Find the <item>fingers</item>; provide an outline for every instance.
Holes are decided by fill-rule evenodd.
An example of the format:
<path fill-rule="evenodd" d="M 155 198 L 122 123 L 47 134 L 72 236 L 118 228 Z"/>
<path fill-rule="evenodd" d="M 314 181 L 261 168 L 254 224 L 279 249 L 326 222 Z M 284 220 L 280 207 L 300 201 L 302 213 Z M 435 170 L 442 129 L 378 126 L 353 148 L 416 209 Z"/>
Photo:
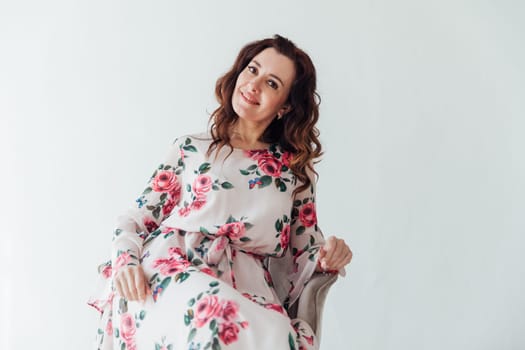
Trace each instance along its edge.
<path fill-rule="evenodd" d="M 136 300 L 144 301 L 150 292 L 149 286 L 146 282 L 146 279 L 143 270 L 141 266 L 128 266 L 122 268 L 115 277 L 115 286 L 119 295 L 120 295 L 130 301 L 138 301 Z"/>
<path fill-rule="evenodd" d="M 138 300 L 142 300 L 143 302 L 146 298 L 146 292 L 147 294 L 146 287 L 146 283 L 144 273 L 143 274 L 142 268 L 137 269 L 137 275 L 136 273 L 135 280 L 136 281 L 135 285 L 137 292 L 137 296 Z"/>
<path fill-rule="evenodd" d="M 321 266 L 324 270 L 339 270 L 350 262 L 352 258 L 352 253 L 350 249 L 343 239 L 336 238 L 335 236 L 330 236 L 326 241 L 325 245 L 321 251 L 324 251 L 324 254 L 319 253 L 319 258 Z"/>

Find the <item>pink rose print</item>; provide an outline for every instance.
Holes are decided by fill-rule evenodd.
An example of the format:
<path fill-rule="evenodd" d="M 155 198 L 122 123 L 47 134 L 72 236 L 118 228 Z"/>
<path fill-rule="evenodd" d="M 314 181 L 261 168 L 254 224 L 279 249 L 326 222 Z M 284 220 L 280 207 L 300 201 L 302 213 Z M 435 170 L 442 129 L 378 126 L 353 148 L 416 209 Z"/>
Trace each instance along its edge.
<path fill-rule="evenodd" d="M 185 271 L 191 264 L 188 260 L 172 257 L 166 259 L 162 258 L 156 259 L 153 263 L 153 268 L 159 268 L 160 273 L 166 276 L 170 276 L 176 273 Z"/>
<path fill-rule="evenodd" d="M 303 336 L 306 340 L 309 345 L 314 345 L 314 337 L 312 336 Z"/>
<path fill-rule="evenodd" d="M 214 295 L 208 295 L 199 301 L 196 307 L 196 312 L 194 320 L 195 324 L 195 327 L 199 328 L 203 326 L 211 319 L 216 317 L 220 315 L 221 310 L 221 306 L 219 303 L 218 297 Z"/>
<path fill-rule="evenodd" d="M 213 247 L 215 251 L 223 251 L 227 245 L 228 243 L 228 239 L 227 239 L 223 236 L 219 236 L 221 237 L 216 238 L 211 247 Z"/>
<path fill-rule="evenodd" d="M 163 214 L 166 216 L 170 214 L 173 209 L 175 205 L 175 201 L 171 198 L 169 198 L 165 203 L 163 207 L 162 208 Z"/>
<path fill-rule="evenodd" d="M 290 152 L 284 152 L 282 155 L 282 163 L 287 167 L 291 166 L 290 165 L 290 161 L 291 161 L 293 156 L 292 155 Z"/>
<path fill-rule="evenodd" d="M 310 227 L 316 224 L 317 222 L 316 212 L 315 205 L 314 203 L 308 203 L 304 205 L 299 214 L 299 218 L 302 223 L 305 227 Z"/>
<path fill-rule="evenodd" d="M 238 337 L 239 329 L 237 325 L 233 323 L 221 323 L 219 326 L 219 337 L 222 342 L 227 345 L 237 341 Z"/>
<path fill-rule="evenodd" d="M 170 192 L 178 187 L 180 188 L 181 185 L 178 181 L 176 174 L 173 171 L 163 170 L 158 172 L 154 179 L 153 179 L 151 187 L 156 192 Z"/>
<path fill-rule="evenodd" d="M 222 303 L 222 318 L 227 321 L 234 321 L 237 317 L 238 312 L 239 308 L 238 304 L 230 300 L 224 300 Z"/>
<path fill-rule="evenodd" d="M 168 254 L 171 256 L 181 258 L 185 258 L 185 254 L 184 253 L 180 247 L 170 247 L 168 251 Z"/>
<path fill-rule="evenodd" d="M 273 286 L 273 282 L 270 272 L 267 270 L 265 270 L 264 273 L 265 279 L 269 286 Z"/>
<path fill-rule="evenodd" d="M 107 335 L 112 336 L 113 332 L 112 320 L 111 319 L 107 322 L 106 326 L 106 330 L 105 330 Z"/>
<path fill-rule="evenodd" d="M 245 155 L 255 160 L 258 160 L 261 156 L 269 154 L 267 150 L 248 150 L 244 152 Z"/>
<path fill-rule="evenodd" d="M 130 313 L 125 313 L 121 315 L 120 334 L 128 346 L 130 346 L 128 344 L 133 342 L 135 333 L 136 332 L 135 321 L 133 317 Z"/>
<path fill-rule="evenodd" d="M 268 154 L 261 156 L 258 160 L 258 165 L 261 170 L 268 175 L 272 176 L 273 177 L 280 177 L 282 164 L 273 156 L 269 154 Z"/>
<path fill-rule="evenodd" d="M 270 303 L 269 304 L 265 304 L 265 308 L 273 310 L 278 312 L 282 314 L 284 314 L 284 310 L 282 306 L 278 304 Z"/>
<path fill-rule="evenodd" d="M 281 247 L 283 250 L 287 248 L 289 243 L 290 233 L 290 226 L 289 224 L 285 226 L 284 227 L 281 232 L 280 237 L 280 241 Z"/>
<path fill-rule="evenodd" d="M 191 210 L 190 207 L 183 207 L 185 208 L 180 208 L 178 212 L 179 216 L 184 217 L 185 217 L 189 214 Z"/>
<path fill-rule="evenodd" d="M 206 204 L 206 198 L 207 197 L 198 195 L 196 199 L 191 203 L 191 209 L 199 210 L 200 209 Z"/>
<path fill-rule="evenodd" d="M 122 253 L 116 258 L 114 266 L 113 272 L 116 273 L 124 266 L 125 266 L 131 261 L 131 257 L 129 253 L 125 252 L 123 253 Z"/>
<path fill-rule="evenodd" d="M 213 182 L 210 176 L 201 174 L 194 180 L 193 185 L 193 190 L 197 197 L 201 196 L 208 192 L 212 189 Z"/>
<path fill-rule="evenodd" d="M 147 230 L 147 231 L 151 233 L 152 232 L 158 228 L 158 226 L 156 222 L 150 218 L 146 217 L 145 219 L 144 217 L 143 223 Z"/>
<path fill-rule="evenodd" d="M 208 267 L 204 267 L 200 269 L 200 271 L 209 275 L 213 277 L 217 277 L 213 270 Z"/>
<path fill-rule="evenodd" d="M 108 265 L 104 267 L 101 273 L 102 273 L 103 277 L 107 279 L 107 278 L 111 277 L 112 271 L 112 267 Z"/>
<path fill-rule="evenodd" d="M 245 226 L 243 222 L 231 222 L 233 223 L 228 223 L 221 226 L 217 232 L 217 236 L 226 236 L 233 240 L 234 239 L 238 239 L 243 236 L 244 236 L 245 232 Z"/>
<path fill-rule="evenodd" d="M 169 192 L 171 199 L 175 200 L 173 201 L 178 201 L 181 195 L 181 185 L 178 181 L 177 186 L 176 186 Z"/>

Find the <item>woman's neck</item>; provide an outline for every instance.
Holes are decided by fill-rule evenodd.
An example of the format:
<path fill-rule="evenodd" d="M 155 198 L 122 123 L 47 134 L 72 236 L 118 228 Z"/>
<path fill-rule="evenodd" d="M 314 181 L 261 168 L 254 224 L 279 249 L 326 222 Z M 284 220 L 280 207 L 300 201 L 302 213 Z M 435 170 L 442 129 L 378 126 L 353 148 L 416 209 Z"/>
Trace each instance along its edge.
<path fill-rule="evenodd" d="M 239 120 L 233 126 L 230 132 L 230 142 L 232 146 L 236 148 L 247 149 L 256 149 L 265 148 L 269 145 L 267 143 L 260 141 L 260 139 L 264 131 L 263 127 L 252 126 L 248 125 Z"/>

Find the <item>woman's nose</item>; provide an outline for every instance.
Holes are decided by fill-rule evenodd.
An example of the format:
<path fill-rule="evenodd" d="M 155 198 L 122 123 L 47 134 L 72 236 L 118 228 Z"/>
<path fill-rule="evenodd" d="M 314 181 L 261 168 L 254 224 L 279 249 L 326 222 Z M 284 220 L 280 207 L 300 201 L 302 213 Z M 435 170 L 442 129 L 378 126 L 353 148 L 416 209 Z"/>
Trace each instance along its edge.
<path fill-rule="evenodd" d="M 259 77 L 253 77 L 248 83 L 249 90 L 253 92 L 258 92 L 260 88 L 261 79 L 257 78 Z"/>

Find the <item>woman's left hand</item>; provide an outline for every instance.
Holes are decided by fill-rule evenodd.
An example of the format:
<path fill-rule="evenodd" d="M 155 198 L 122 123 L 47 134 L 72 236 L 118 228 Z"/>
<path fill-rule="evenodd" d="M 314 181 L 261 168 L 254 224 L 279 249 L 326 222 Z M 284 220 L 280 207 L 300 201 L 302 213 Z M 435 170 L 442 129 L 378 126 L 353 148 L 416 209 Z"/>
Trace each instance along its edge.
<path fill-rule="evenodd" d="M 320 272 L 331 271 L 338 271 L 346 265 L 350 263 L 353 254 L 348 245 L 341 239 L 334 236 L 330 236 L 326 241 L 324 246 L 320 248 L 319 254 L 318 263 L 316 271 Z"/>

